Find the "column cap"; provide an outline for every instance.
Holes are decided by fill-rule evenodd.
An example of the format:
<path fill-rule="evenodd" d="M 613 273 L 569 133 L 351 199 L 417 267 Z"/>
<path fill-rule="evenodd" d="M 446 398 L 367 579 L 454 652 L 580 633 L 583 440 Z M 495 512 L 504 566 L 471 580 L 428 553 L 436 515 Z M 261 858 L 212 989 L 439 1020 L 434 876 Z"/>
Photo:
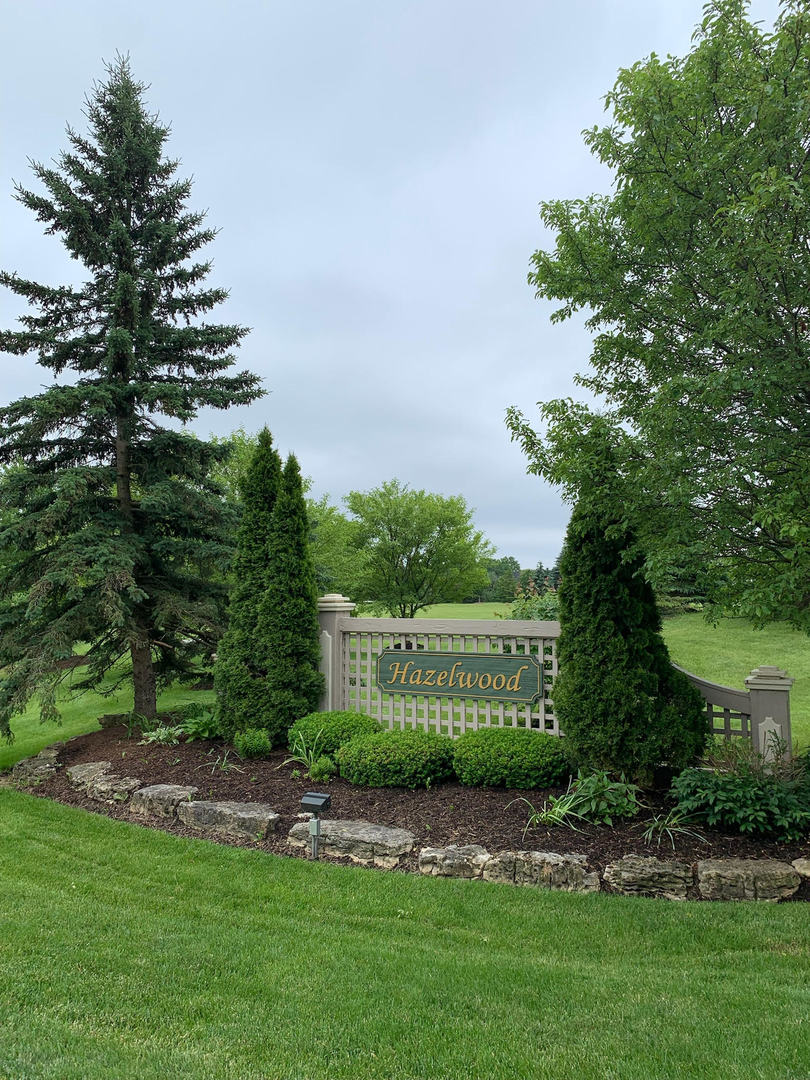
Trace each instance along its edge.
<path fill-rule="evenodd" d="M 787 672 L 777 666 L 767 665 L 761 665 L 757 668 L 752 670 L 750 674 L 745 680 L 746 687 L 750 689 L 778 689 L 782 690 L 789 689 L 793 684 L 795 680 L 788 676 Z"/>
<path fill-rule="evenodd" d="M 357 606 L 348 598 L 339 593 L 330 593 L 318 598 L 318 607 L 319 611 L 353 611 Z"/>

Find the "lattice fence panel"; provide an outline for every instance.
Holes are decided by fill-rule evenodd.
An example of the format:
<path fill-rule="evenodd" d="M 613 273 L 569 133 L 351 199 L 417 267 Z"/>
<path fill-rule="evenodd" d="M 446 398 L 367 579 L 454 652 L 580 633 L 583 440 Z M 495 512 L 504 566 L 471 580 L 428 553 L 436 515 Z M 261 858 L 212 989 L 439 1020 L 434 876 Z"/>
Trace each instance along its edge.
<path fill-rule="evenodd" d="M 438 631 L 434 632 L 367 630 L 356 632 L 348 630 L 342 633 L 343 708 L 357 710 L 375 717 L 388 729 L 420 728 L 456 737 L 466 731 L 486 727 L 519 727 L 561 735 L 553 710 L 552 686 L 557 672 L 556 639 L 542 636 Z M 376 658 L 385 650 L 400 649 L 404 652 L 423 651 L 457 653 L 536 655 L 543 665 L 544 697 L 533 705 L 464 697 L 447 697 L 413 693 L 399 694 L 380 691 L 376 679 Z"/>

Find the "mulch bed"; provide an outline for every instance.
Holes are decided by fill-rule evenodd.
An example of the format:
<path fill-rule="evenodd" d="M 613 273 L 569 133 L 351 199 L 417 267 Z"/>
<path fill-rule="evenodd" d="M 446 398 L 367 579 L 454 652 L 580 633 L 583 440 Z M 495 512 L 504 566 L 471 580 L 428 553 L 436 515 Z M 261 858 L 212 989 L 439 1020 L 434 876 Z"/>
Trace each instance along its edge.
<path fill-rule="evenodd" d="M 411 830 L 417 838 L 415 852 L 401 861 L 401 870 L 415 871 L 419 847 L 478 843 L 492 853 L 505 850 L 539 850 L 587 855 L 591 868 L 602 872 L 607 864 L 630 852 L 691 862 L 711 857 L 775 858 L 786 862 L 810 855 L 810 843 L 783 844 L 702 830 L 706 844 L 689 837 L 678 838 L 675 856 L 668 842 L 659 848 L 643 843 L 643 822 L 666 805 L 663 792 L 644 795 L 649 808 L 631 822 L 620 822 L 614 828 L 581 824 L 579 832 L 564 827 L 531 829 L 523 838 L 528 809 L 522 797 L 539 807 L 547 796 L 560 790 L 529 791 L 471 788 L 452 782 L 414 791 L 400 788 L 363 788 L 338 778 L 328 782 L 315 782 L 293 774 L 295 766 L 282 764 L 287 754 L 279 750 L 266 760 L 240 761 L 233 750 L 220 742 L 196 741 L 175 746 L 139 745 L 137 737 L 128 738 L 125 728 L 117 726 L 71 739 L 65 745 L 59 760 L 65 766 L 100 760 L 110 760 L 114 774 L 138 778 L 145 784 L 177 784 L 197 786 L 201 799 L 268 803 L 281 817 L 277 832 L 263 841 L 244 845 L 283 855 L 307 858 L 306 852 L 288 847 L 286 837 L 300 812 L 301 795 L 310 790 L 327 791 L 333 798 L 329 818 L 359 820 Z M 122 820 L 131 819 L 126 806 L 93 801 L 72 786 L 63 771 L 34 789 L 32 793 Z M 182 837 L 198 835 L 179 822 L 168 821 L 157 826 Z M 810 901 L 810 880 L 805 880 L 794 899 Z"/>

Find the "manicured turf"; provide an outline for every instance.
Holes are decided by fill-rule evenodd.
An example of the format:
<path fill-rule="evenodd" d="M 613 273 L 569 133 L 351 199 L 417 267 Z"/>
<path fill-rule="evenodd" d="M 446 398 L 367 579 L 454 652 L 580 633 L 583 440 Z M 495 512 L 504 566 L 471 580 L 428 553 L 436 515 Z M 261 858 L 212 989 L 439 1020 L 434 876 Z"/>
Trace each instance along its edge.
<path fill-rule="evenodd" d="M 483 602 L 481 603 L 451 604 L 437 604 L 417 612 L 416 618 L 453 619 L 492 619 L 503 617 L 509 612 L 510 606 L 509 602 Z"/>
<path fill-rule="evenodd" d="M 108 697 L 91 691 L 77 698 L 71 698 L 68 689 L 69 684 L 65 684 L 59 707 L 62 714 L 62 724 L 40 723 L 38 706 L 30 704 L 25 713 L 11 720 L 14 741 L 10 744 L 0 738 L 0 771 L 7 769 L 17 761 L 36 753 L 44 746 L 69 737 L 98 729 L 97 717 L 104 714 L 129 712 L 132 708 L 132 686 L 124 684 Z M 158 708 L 166 710 L 185 702 L 213 702 L 213 692 L 196 692 L 180 686 L 169 689 L 160 695 Z M 77 669 L 76 678 L 81 678 L 82 669 Z M 104 688 L 111 686 L 111 680 L 107 680 Z M 6 1079 L 0 1073 L 0 1080 Z"/>
<path fill-rule="evenodd" d="M 306 1080 L 444 1078 L 671 1080 L 676 1078 L 785 1080 L 807 1076 L 810 1059 L 810 928 L 806 905 L 686 904 L 563 894 L 312 864 L 150 832 L 7 790 L 0 790 L 0 999 L 3 1019 L 0 1077 L 30 1080 L 165 1080 Z"/>
<path fill-rule="evenodd" d="M 795 679 L 791 694 L 791 713 L 793 737 L 805 746 L 810 744 L 810 637 L 781 624 L 773 624 L 762 630 L 755 630 L 745 621 L 737 619 L 724 619 L 714 628 L 700 614 L 688 614 L 664 621 L 664 636 L 674 662 L 693 673 L 714 682 L 744 690 L 744 679 L 754 668 L 762 664 L 779 666 Z"/>

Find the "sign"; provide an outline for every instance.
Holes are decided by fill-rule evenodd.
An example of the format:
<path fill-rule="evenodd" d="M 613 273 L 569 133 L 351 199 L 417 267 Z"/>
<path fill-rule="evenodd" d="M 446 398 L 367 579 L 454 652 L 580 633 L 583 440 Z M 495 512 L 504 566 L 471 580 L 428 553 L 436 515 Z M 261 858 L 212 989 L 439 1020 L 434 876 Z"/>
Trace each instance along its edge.
<path fill-rule="evenodd" d="M 529 703 L 537 700 L 543 694 L 543 677 L 542 666 L 536 657 L 530 655 L 458 653 L 420 651 L 416 653 L 399 650 L 384 650 L 377 659 L 377 683 L 380 689 L 389 693 L 419 694 L 429 696 L 447 696 Z"/>

